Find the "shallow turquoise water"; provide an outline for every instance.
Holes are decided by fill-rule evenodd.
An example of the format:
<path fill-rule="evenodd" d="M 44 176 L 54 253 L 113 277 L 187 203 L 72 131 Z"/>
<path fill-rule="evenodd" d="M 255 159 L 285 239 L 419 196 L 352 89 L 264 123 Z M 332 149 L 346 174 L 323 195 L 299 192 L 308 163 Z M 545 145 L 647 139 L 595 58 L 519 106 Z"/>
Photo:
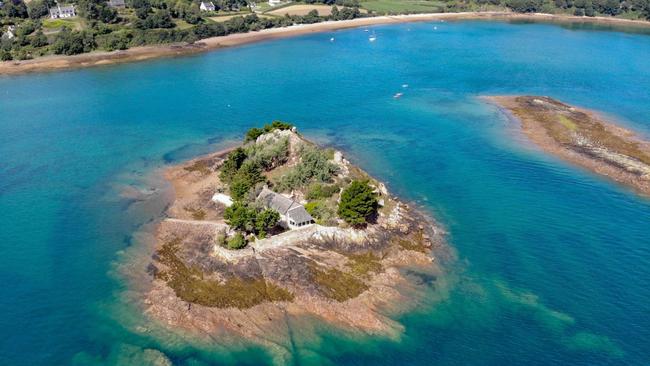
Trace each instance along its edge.
<path fill-rule="evenodd" d="M 140 225 L 160 214 L 161 207 L 142 207 L 118 195 L 124 184 L 147 185 L 143 178 L 160 166 L 223 146 L 250 126 L 276 119 L 294 121 L 307 136 L 346 150 L 351 159 L 387 183 L 392 191 L 423 206 L 442 221 L 459 256 L 452 289 L 441 302 L 432 301 L 400 319 L 407 328 L 400 343 L 378 339 L 350 341 L 323 330 L 321 342 L 301 343 L 292 351 L 294 364 L 324 364 L 551 365 L 648 365 L 650 359 L 650 201 L 587 172 L 572 167 L 527 145 L 511 122 L 476 96 L 495 94 L 541 94 L 602 111 L 644 133 L 650 133 L 650 37 L 645 35 L 539 24 L 510 24 L 494 22 L 417 23 L 376 27 L 378 42 L 370 43 L 361 29 L 263 43 L 192 57 L 67 72 L 0 78 L 0 215 L 0 365 L 140 364 L 141 348 L 159 349 L 178 365 L 267 362 L 270 356 L 258 349 L 229 352 L 199 348 L 170 335 L 162 337 L 126 330 L 126 324 L 143 320 L 122 301 L 125 288 L 117 269 L 130 251 Z M 400 90 L 405 95 L 396 101 L 392 95 Z"/>

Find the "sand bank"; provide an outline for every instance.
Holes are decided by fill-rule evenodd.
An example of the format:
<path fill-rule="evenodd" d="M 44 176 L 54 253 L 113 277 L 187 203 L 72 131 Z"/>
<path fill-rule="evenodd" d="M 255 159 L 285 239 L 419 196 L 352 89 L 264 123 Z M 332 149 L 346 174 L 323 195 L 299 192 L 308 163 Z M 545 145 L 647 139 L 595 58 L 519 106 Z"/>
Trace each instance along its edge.
<path fill-rule="evenodd" d="M 544 151 L 557 156 L 564 160 L 631 188 L 643 195 L 650 196 L 650 142 L 635 132 L 612 123 L 595 112 L 571 106 L 548 97 L 536 96 L 494 96 L 483 98 L 496 105 L 516 120 L 520 122 L 524 133 L 530 140 Z"/>
<path fill-rule="evenodd" d="M 480 19 L 507 20 L 523 20 L 565 22 L 580 22 L 600 24 L 628 26 L 650 27 L 650 22 L 600 17 L 589 18 L 561 15 L 539 14 L 518 14 L 507 12 L 462 12 L 388 16 L 383 16 L 340 21 L 330 21 L 321 23 L 269 29 L 263 31 L 235 34 L 225 36 L 208 38 L 192 44 L 176 44 L 136 47 L 120 51 L 105 52 L 101 51 L 71 56 L 57 55 L 41 57 L 32 60 L 0 62 L 0 75 L 12 75 L 26 73 L 62 70 L 75 68 L 117 64 L 122 63 L 147 60 L 164 57 L 171 57 L 191 54 L 267 40 L 285 38 L 300 35 L 373 25 L 438 20 L 457 20 Z"/>

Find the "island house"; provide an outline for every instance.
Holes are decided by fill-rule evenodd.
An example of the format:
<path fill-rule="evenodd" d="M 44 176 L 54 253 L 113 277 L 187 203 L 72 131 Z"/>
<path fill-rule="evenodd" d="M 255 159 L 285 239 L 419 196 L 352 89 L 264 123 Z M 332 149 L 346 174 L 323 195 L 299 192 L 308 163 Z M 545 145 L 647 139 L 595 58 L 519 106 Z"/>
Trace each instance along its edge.
<path fill-rule="evenodd" d="M 126 6 L 125 1 L 123 0 L 109 0 L 108 3 L 109 6 L 115 8 L 125 8 Z"/>
<path fill-rule="evenodd" d="M 258 196 L 256 200 L 266 207 L 276 210 L 280 215 L 280 225 L 287 228 L 292 229 L 312 224 L 315 222 L 311 215 L 306 211 L 305 207 L 292 199 L 272 191 L 266 187 L 264 187 Z"/>
<path fill-rule="evenodd" d="M 273 7 L 276 6 L 283 4 L 286 1 L 284 0 L 269 0 L 268 3 L 269 5 Z"/>
<path fill-rule="evenodd" d="M 64 5 L 62 6 L 58 4 L 56 6 L 49 9 L 51 19 L 64 18 L 68 18 L 76 16 L 75 10 L 73 5 Z"/>
<path fill-rule="evenodd" d="M 215 5 L 211 2 L 201 2 L 200 5 L 200 10 L 203 11 L 215 11 Z"/>

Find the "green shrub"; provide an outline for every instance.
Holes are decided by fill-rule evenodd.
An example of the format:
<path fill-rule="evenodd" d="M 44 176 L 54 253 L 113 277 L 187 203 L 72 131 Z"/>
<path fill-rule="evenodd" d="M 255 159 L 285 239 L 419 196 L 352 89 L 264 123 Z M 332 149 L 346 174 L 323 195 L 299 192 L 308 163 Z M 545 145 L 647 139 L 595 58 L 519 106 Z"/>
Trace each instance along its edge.
<path fill-rule="evenodd" d="M 13 58 L 10 52 L 5 50 L 1 50 L 0 53 L 0 61 L 9 61 L 13 59 Z"/>
<path fill-rule="evenodd" d="M 290 129 L 294 127 L 294 125 L 290 123 L 277 120 L 269 124 L 265 124 L 263 128 L 258 128 L 254 127 L 248 130 L 245 136 L 245 142 L 253 141 L 257 139 L 257 137 L 274 130 L 286 130 Z"/>
<path fill-rule="evenodd" d="M 235 250 L 244 248 L 247 244 L 245 239 L 243 235 L 241 233 L 237 233 L 227 241 L 227 245 L 228 249 Z"/>
<path fill-rule="evenodd" d="M 377 211 L 378 204 L 377 195 L 367 181 L 361 181 L 355 180 L 342 192 L 337 213 L 341 218 L 351 225 L 356 226 L 366 225 L 367 219 Z"/>
<path fill-rule="evenodd" d="M 247 131 L 244 142 L 254 141 L 260 136 L 265 133 L 265 129 L 257 128 L 253 127 Z"/>
<path fill-rule="evenodd" d="M 241 166 L 233 178 L 230 184 L 230 189 L 231 197 L 236 201 L 241 201 L 246 199 L 249 191 L 258 183 L 265 181 L 265 177 L 261 173 L 261 169 L 253 161 L 246 160 Z"/>
<path fill-rule="evenodd" d="M 319 183 L 314 183 L 309 186 L 309 189 L 307 193 L 306 198 L 312 200 L 323 199 L 328 198 L 340 191 L 340 187 L 336 184 L 332 185 L 327 185 Z"/>
<path fill-rule="evenodd" d="M 266 124 L 264 127 L 265 132 L 269 132 L 276 129 L 281 130 L 287 130 L 291 129 L 295 126 L 294 125 L 290 123 L 277 120 L 273 121 L 270 125 Z"/>
<path fill-rule="evenodd" d="M 53 52 L 56 54 L 60 54 L 71 55 L 89 52 L 95 49 L 97 45 L 95 44 L 94 36 L 91 32 L 85 31 L 78 32 L 76 31 L 71 31 L 67 28 L 63 28 L 61 32 L 58 33 L 52 46 Z"/>
<path fill-rule="evenodd" d="M 236 202 L 225 210 L 224 217 L 229 225 L 236 230 L 248 233 L 254 233 L 262 237 L 265 237 L 267 233 L 277 225 L 280 219 L 280 215 L 277 211 L 270 209 L 266 209 L 259 212 L 256 208 L 240 202 Z"/>
<path fill-rule="evenodd" d="M 280 216 L 278 212 L 272 209 L 265 209 L 257 215 L 255 223 L 256 228 L 258 235 L 262 238 L 264 238 L 269 230 L 273 229 L 278 223 L 280 219 Z"/>
<path fill-rule="evenodd" d="M 285 137 L 278 140 L 270 140 L 263 143 L 254 144 L 246 148 L 246 152 L 248 156 L 248 160 L 252 163 L 267 171 L 286 162 L 289 155 L 289 141 L 287 137 Z"/>
<path fill-rule="evenodd" d="M 334 217 L 334 213 L 332 209 L 320 201 L 311 201 L 306 204 L 305 208 L 310 215 L 316 219 L 318 224 L 327 224 L 331 223 L 331 222 Z"/>
<path fill-rule="evenodd" d="M 277 184 L 278 190 L 283 191 L 304 187 L 312 181 L 323 183 L 330 182 L 334 174 L 338 171 L 338 167 L 334 164 L 330 162 L 328 157 L 327 152 L 312 146 L 303 146 L 300 153 L 301 159 L 300 163 L 295 166 L 290 172 L 283 176 Z"/>
<path fill-rule="evenodd" d="M 237 172 L 243 163 L 247 156 L 243 148 L 238 148 L 230 152 L 221 168 L 220 177 L 221 180 L 226 183 L 230 183 Z"/>
<path fill-rule="evenodd" d="M 255 225 L 257 214 L 256 210 L 243 203 L 235 202 L 229 207 L 227 207 L 224 213 L 224 217 L 228 225 L 229 225 L 236 230 L 247 232 L 251 232 L 255 229 Z"/>

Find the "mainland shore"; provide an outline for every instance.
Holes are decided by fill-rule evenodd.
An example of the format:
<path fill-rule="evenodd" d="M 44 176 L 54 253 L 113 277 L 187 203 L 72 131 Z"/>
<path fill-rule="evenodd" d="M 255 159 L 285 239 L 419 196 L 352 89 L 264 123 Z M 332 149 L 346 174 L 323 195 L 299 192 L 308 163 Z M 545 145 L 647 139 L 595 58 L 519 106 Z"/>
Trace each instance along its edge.
<path fill-rule="evenodd" d="M 477 19 L 500 20 L 518 20 L 541 21 L 564 23 L 584 23 L 608 25 L 642 27 L 650 27 L 650 22 L 615 18 L 599 17 L 583 17 L 564 15 L 540 14 L 523 14 L 508 12 L 462 12 L 458 13 L 438 13 L 386 16 L 382 16 L 340 21 L 329 21 L 320 23 L 268 29 L 255 32 L 241 33 L 203 39 L 193 44 L 172 44 L 136 47 L 125 50 L 106 52 L 101 51 L 71 56 L 59 55 L 46 56 L 24 61 L 10 61 L 0 62 L 0 75 L 12 75 L 36 72 L 54 71 L 149 60 L 159 58 L 189 55 L 212 50 L 263 41 L 290 37 L 307 34 L 374 25 L 439 20 L 468 20 Z"/>

